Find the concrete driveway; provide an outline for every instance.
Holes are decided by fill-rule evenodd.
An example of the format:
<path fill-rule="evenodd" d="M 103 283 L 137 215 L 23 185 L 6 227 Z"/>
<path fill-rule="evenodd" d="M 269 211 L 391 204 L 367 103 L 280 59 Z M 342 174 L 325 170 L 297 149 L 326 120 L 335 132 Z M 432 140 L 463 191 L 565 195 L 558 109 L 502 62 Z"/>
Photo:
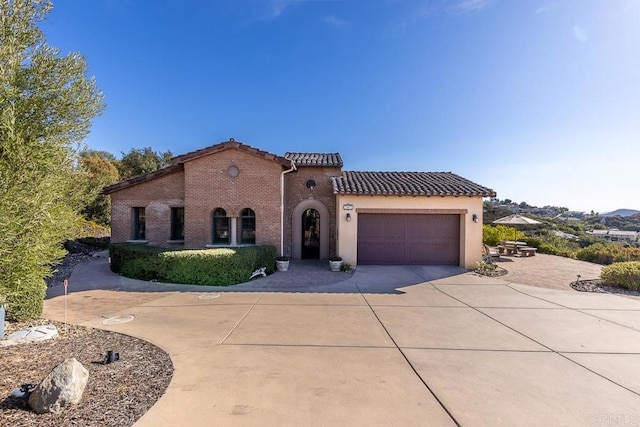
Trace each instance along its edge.
<path fill-rule="evenodd" d="M 580 293 L 527 286 L 504 280 L 481 277 L 454 267 L 388 267 L 360 266 L 354 275 L 340 274 L 333 279 L 310 284 L 299 271 L 282 273 L 233 288 L 195 288 L 201 292 L 174 292 L 171 287 L 123 279 L 104 270 L 104 265 L 97 262 L 83 265 L 73 275 L 69 289 L 112 285 L 112 290 L 73 291 L 67 298 L 69 321 L 137 336 L 164 348 L 171 356 L 176 370 L 167 392 L 136 426 L 217 425 L 259 426 L 272 425 L 361 425 L 365 426 L 474 425 L 638 425 L 640 417 L 640 300 L 614 295 Z M 45 300 L 45 317 L 61 320 L 64 296 Z M 133 314 L 136 320 L 116 325 L 101 325 L 102 317 L 116 314 Z M 148 292 L 154 286 L 167 292 Z M 93 275 L 96 285 L 87 283 Z M 277 276 L 284 285 L 278 289 Z"/>

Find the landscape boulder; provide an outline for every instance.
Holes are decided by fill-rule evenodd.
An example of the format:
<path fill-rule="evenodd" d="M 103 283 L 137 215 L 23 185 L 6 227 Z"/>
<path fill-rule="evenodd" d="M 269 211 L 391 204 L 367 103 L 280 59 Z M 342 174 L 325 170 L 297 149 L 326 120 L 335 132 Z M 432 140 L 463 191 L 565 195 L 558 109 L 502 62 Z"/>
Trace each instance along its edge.
<path fill-rule="evenodd" d="M 70 358 L 57 365 L 38 385 L 33 391 L 29 398 L 29 404 L 36 413 L 47 413 L 45 412 L 60 413 L 65 406 L 79 403 L 88 380 L 89 373 L 86 368 L 74 358 Z"/>

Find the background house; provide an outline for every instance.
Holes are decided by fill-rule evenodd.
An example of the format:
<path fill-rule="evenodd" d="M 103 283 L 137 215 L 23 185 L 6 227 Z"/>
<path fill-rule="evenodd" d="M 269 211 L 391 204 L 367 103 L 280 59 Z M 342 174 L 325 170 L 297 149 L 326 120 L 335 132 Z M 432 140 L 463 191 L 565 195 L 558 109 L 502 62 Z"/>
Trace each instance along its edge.
<path fill-rule="evenodd" d="M 610 229 L 606 230 L 599 230 L 587 231 L 587 234 L 610 241 L 615 242 L 635 242 L 638 238 L 639 233 L 635 231 L 629 231 L 614 229 Z"/>

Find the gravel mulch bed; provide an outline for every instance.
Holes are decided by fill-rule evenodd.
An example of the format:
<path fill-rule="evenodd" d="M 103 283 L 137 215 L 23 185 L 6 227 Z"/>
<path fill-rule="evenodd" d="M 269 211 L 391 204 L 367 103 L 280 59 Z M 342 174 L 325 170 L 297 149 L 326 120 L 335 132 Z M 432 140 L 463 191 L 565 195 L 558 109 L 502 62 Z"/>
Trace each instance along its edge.
<path fill-rule="evenodd" d="M 53 275 L 45 279 L 48 287 L 50 287 L 63 284 L 64 280 L 69 278 L 75 267 L 79 264 L 91 260 L 95 254 L 106 249 L 86 245 L 76 242 L 69 242 L 68 254 L 57 264 L 54 267 Z"/>
<path fill-rule="evenodd" d="M 490 277 L 497 277 L 507 275 L 508 271 L 502 267 L 495 265 L 495 269 L 477 269 L 473 272 L 479 275 Z"/>
<path fill-rule="evenodd" d="M 601 279 L 593 279 L 589 280 L 581 280 L 573 282 L 569 285 L 577 291 L 584 292 L 607 293 L 628 295 L 633 296 L 640 296 L 640 291 L 635 291 L 624 288 L 612 286 L 605 285 Z"/>
<path fill-rule="evenodd" d="M 6 324 L 6 334 L 40 324 L 54 324 L 58 329 L 60 335 L 55 339 L 43 342 L 5 347 L 0 347 L 0 426 L 131 426 L 163 395 L 172 377 L 173 366 L 169 356 L 159 348 L 143 340 L 112 332 L 66 324 L 53 321 L 39 320 L 28 322 Z M 80 403 L 74 407 L 67 407 L 59 414 L 37 414 L 30 409 L 26 400 L 10 396 L 12 390 L 26 383 L 36 383 L 43 379 L 56 365 L 71 357 L 76 358 L 89 372 L 89 379 Z M 120 353 L 120 360 L 106 365 L 102 364 L 107 350 L 114 350 Z"/>
<path fill-rule="evenodd" d="M 59 337 L 49 341 L 5 347 L 0 347 L 0 426 L 132 426 L 163 395 L 172 377 L 173 367 L 170 357 L 161 349 L 143 340 L 113 332 L 89 328 L 40 319 L 34 321 L 5 323 L 5 334 L 41 324 L 54 324 L 58 329 Z M 77 359 L 89 372 L 89 379 L 81 401 L 77 406 L 65 408 L 60 414 L 37 414 L 30 409 L 26 400 L 10 396 L 13 389 L 27 383 L 38 383 L 58 364 L 70 357 Z M 103 250 L 76 242 L 61 262 L 54 267 L 55 273 L 46 280 L 48 287 L 60 285 L 67 279 L 78 264 L 91 260 L 95 253 Z M 119 352 L 121 360 L 107 365 L 102 365 L 107 349 Z"/>

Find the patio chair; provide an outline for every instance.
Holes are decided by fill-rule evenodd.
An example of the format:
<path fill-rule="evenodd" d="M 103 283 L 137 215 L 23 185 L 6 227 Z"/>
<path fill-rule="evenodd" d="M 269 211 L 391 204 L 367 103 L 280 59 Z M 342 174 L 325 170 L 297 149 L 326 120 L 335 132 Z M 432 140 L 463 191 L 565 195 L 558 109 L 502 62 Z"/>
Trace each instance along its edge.
<path fill-rule="evenodd" d="M 485 244 L 483 244 L 483 256 L 485 256 L 489 258 L 492 262 L 498 260 L 500 260 L 500 253 L 498 249 L 499 248 L 492 248 Z"/>

